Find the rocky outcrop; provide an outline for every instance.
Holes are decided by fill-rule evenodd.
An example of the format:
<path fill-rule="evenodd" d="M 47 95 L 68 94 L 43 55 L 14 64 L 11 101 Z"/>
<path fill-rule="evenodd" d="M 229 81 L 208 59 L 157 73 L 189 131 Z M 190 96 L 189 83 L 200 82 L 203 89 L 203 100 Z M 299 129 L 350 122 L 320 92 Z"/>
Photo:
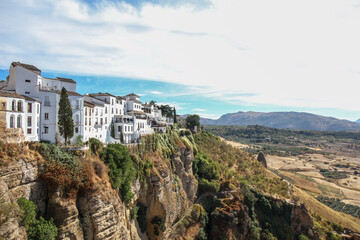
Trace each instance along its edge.
<path fill-rule="evenodd" d="M 2 142 L 7 143 L 23 143 L 25 140 L 25 138 L 23 130 L 20 128 L 6 128 L 6 126 L 4 122 L 2 121 L 0 121 L 0 138 Z"/>
<path fill-rule="evenodd" d="M 84 239 L 104 240 L 111 239 L 121 239 L 125 240 L 132 239 L 138 239 L 136 232 L 131 226 L 130 219 L 128 219 L 126 212 L 126 208 L 115 191 L 108 186 L 104 186 L 101 191 L 97 191 L 80 194 L 77 204 L 80 214 L 81 225 L 84 232 Z M 132 229 L 135 233 L 131 234 Z"/>
<path fill-rule="evenodd" d="M 257 161 L 259 161 L 266 169 L 267 167 L 267 162 L 265 156 L 266 155 L 262 152 L 259 152 L 258 156 L 257 157 Z"/>
<path fill-rule="evenodd" d="M 299 234 L 304 232 L 308 232 L 308 230 L 313 228 L 313 221 L 304 204 L 294 204 L 292 208 L 291 219 L 291 226 L 294 233 Z"/>
<path fill-rule="evenodd" d="M 0 225 L 0 236 L 6 239 L 27 239 L 26 232 L 24 228 L 20 226 L 17 211 L 18 211 L 16 203 L 17 199 L 24 197 L 31 200 L 37 204 L 38 208 L 38 212 L 40 215 L 44 215 L 46 211 L 47 199 L 47 188 L 45 184 L 38 179 L 38 174 L 40 165 L 38 161 L 29 161 L 26 159 L 20 159 L 20 160 L 11 162 L 6 166 L 0 167 L 0 201 L 1 207 L 7 208 L 5 207 L 11 204 L 12 208 L 8 214 L 8 216 L 4 222 Z M 34 159 L 34 157 L 29 151 L 29 158 Z"/>
<path fill-rule="evenodd" d="M 180 178 L 182 186 L 187 196 L 187 197 L 190 201 L 194 201 L 196 197 L 197 190 L 198 184 L 197 186 L 197 181 L 193 174 L 192 167 L 193 162 L 194 158 L 193 154 L 191 150 L 186 148 L 181 148 L 176 156 L 173 161 L 174 161 L 175 169 L 175 174 Z"/>

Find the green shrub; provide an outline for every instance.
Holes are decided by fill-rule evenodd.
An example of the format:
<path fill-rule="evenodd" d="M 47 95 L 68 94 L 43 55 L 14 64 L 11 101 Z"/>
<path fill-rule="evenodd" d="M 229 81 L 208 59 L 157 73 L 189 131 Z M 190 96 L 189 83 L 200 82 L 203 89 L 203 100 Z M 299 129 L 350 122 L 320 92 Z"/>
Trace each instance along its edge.
<path fill-rule="evenodd" d="M 17 202 L 22 212 L 22 225 L 26 228 L 27 236 L 29 240 L 55 240 L 58 234 L 58 230 L 52 219 L 48 221 L 41 217 L 37 221 L 36 216 L 36 205 L 31 201 L 24 198 L 20 198 Z"/>
<path fill-rule="evenodd" d="M 216 163 L 212 160 L 206 155 L 202 152 L 199 152 L 193 162 L 193 169 L 194 175 L 198 177 L 200 179 L 214 180 L 218 180 L 220 176 Z"/>
<path fill-rule="evenodd" d="M 37 149 L 44 158 L 49 162 L 56 162 L 64 164 L 70 167 L 75 168 L 79 167 L 80 164 L 77 157 L 66 151 L 65 151 L 55 144 L 43 143 Z"/>
<path fill-rule="evenodd" d="M 139 206 L 135 205 L 137 206 L 133 206 L 133 207 L 130 211 L 130 215 L 131 219 L 137 219 L 138 218 L 138 214 Z"/>
<path fill-rule="evenodd" d="M 302 234 L 300 234 L 298 238 L 298 240 L 309 240 L 309 239 L 306 235 Z"/>
<path fill-rule="evenodd" d="M 83 136 L 82 135 L 78 135 L 76 138 L 75 143 L 75 145 L 79 146 L 83 146 L 84 145 L 83 140 Z"/>
<path fill-rule="evenodd" d="M 203 178 L 199 180 L 198 185 L 198 191 L 201 195 L 201 193 L 210 192 L 214 192 L 214 193 L 218 191 L 220 187 L 219 181 L 215 180 L 209 181 L 206 179 Z"/>
<path fill-rule="evenodd" d="M 41 216 L 39 220 L 36 220 L 36 225 L 35 223 L 32 230 L 32 234 L 30 235 L 34 236 L 28 239 L 31 240 L 52 240 L 54 239 L 55 240 L 58 235 L 58 229 L 51 218 L 49 221 L 46 220 L 42 217 Z"/>
<path fill-rule="evenodd" d="M 96 153 L 97 155 L 103 146 L 102 142 L 101 142 L 97 139 L 95 138 L 91 138 L 87 141 L 89 142 L 89 146 L 91 153 L 96 155 Z"/>
<path fill-rule="evenodd" d="M 113 188 L 119 191 L 123 200 L 127 203 L 129 203 L 133 196 L 133 194 L 131 191 L 131 185 L 136 176 L 136 172 L 135 168 L 134 163 L 131 159 L 130 154 L 128 148 L 120 144 L 108 144 L 106 148 L 105 148 L 100 152 L 100 156 L 109 167 L 109 177 Z"/>
<path fill-rule="evenodd" d="M 205 228 L 200 228 L 198 232 L 198 235 L 196 236 L 196 240 L 207 240 L 208 238 L 205 230 L 203 229 Z"/>
<path fill-rule="evenodd" d="M 31 226 L 35 223 L 36 219 L 36 210 L 37 206 L 32 201 L 28 200 L 25 198 L 21 198 L 17 200 L 17 202 L 19 206 L 22 211 L 22 225 L 26 228 L 27 232 L 30 231 Z"/>

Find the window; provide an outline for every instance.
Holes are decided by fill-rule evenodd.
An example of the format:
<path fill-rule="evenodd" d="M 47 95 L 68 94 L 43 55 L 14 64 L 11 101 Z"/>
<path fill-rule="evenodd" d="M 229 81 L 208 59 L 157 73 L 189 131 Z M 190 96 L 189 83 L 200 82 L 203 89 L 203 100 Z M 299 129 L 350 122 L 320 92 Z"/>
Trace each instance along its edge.
<path fill-rule="evenodd" d="M 22 111 L 22 101 L 18 101 L 17 110 L 17 111 L 21 112 L 19 111 Z"/>
<path fill-rule="evenodd" d="M 32 119 L 30 115 L 27 119 L 27 126 L 30 127 L 32 126 Z"/>
<path fill-rule="evenodd" d="M 10 128 L 14 128 L 14 124 L 15 126 L 14 121 L 14 116 L 12 116 L 14 115 L 10 116 Z"/>
<path fill-rule="evenodd" d="M 112 105 L 114 105 L 114 99 L 112 99 Z"/>
<path fill-rule="evenodd" d="M 105 109 L 105 114 L 107 114 L 107 106 Z"/>
<path fill-rule="evenodd" d="M 100 118 L 100 124 L 103 125 L 103 118 Z"/>
<path fill-rule="evenodd" d="M 85 127 L 85 131 L 87 131 L 87 127 Z"/>
<path fill-rule="evenodd" d="M 39 117 L 37 117 L 37 127 L 39 127 Z"/>
<path fill-rule="evenodd" d="M 91 118 L 89 118 L 89 124 L 91 127 Z"/>
<path fill-rule="evenodd" d="M 112 114 L 114 114 L 114 108 L 112 108 Z"/>
<path fill-rule="evenodd" d="M 49 96 L 45 96 L 44 99 L 44 106 L 50 106 L 51 105 L 50 102 Z"/>
<path fill-rule="evenodd" d="M 33 129 L 29 128 L 27 130 L 27 134 L 31 134 L 32 131 L 31 130 Z"/>
<path fill-rule="evenodd" d="M 121 132 L 121 126 L 118 126 L 118 132 Z"/>
<path fill-rule="evenodd" d="M 96 117 L 98 114 L 98 109 L 96 109 L 95 114 Z"/>
<path fill-rule="evenodd" d="M 32 103 L 28 103 L 28 113 L 32 113 Z"/>
<path fill-rule="evenodd" d="M 87 116 L 87 108 L 85 108 L 85 116 Z"/>
<path fill-rule="evenodd" d="M 85 118 L 85 125 L 87 125 L 87 118 Z"/>
<path fill-rule="evenodd" d="M 26 78 L 25 82 L 30 83 L 32 81 L 27 79 Z"/>
<path fill-rule="evenodd" d="M 37 104 L 37 114 L 39 114 L 40 110 L 40 104 Z"/>
<path fill-rule="evenodd" d="M 79 132 L 79 128 L 77 126 L 75 129 L 75 133 L 78 133 Z"/>
<path fill-rule="evenodd" d="M 17 128 L 22 128 L 21 118 L 20 114 L 17 118 Z"/>
<path fill-rule="evenodd" d="M 16 109 L 16 102 L 14 99 L 12 102 L 12 111 L 15 111 Z"/>
<path fill-rule="evenodd" d="M 25 94 L 30 94 L 30 92 L 26 91 L 25 90 Z"/>
<path fill-rule="evenodd" d="M 4 102 L 3 101 L 1 107 L 2 105 L 2 109 L 6 109 L 6 103 Z"/>
<path fill-rule="evenodd" d="M 105 124 L 107 124 L 107 117 L 105 117 Z"/>
<path fill-rule="evenodd" d="M 48 127 L 46 126 L 44 126 L 44 133 L 47 134 L 48 134 Z"/>
<path fill-rule="evenodd" d="M 49 113 L 45 113 L 45 120 L 48 120 L 49 118 Z"/>
<path fill-rule="evenodd" d="M 116 109 L 116 114 L 118 114 L 118 109 Z"/>

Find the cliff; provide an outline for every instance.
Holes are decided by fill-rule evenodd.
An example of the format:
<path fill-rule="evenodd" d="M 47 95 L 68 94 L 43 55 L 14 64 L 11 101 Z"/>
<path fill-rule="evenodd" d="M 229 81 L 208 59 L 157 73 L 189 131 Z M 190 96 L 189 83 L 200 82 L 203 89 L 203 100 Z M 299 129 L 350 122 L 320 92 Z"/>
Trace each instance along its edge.
<path fill-rule="evenodd" d="M 144 138 L 141 145 L 130 147 L 115 145 L 105 147 L 92 145 L 88 151 L 68 151 L 51 144 L 31 143 L 15 144 L 3 143 L 0 147 L 1 158 L 0 175 L 0 239 L 27 239 L 28 237 L 17 202 L 22 197 L 30 200 L 36 204 L 38 216 L 47 219 L 53 218 L 58 230 L 58 239 L 212 239 L 292 239 L 296 239 L 302 234 L 312 239 L 326 239 L 328 234 L 337 234 L 329 230 L 333 225 L 311 215 L 303 204 L 292 200 L 292 191 L 287 182 L 268 172 L 253 156 L 223 143 L 215 136 L 206 132 L 194 135 L 187 131 L 170 130 L 167 134 L 157 134 Z"/>

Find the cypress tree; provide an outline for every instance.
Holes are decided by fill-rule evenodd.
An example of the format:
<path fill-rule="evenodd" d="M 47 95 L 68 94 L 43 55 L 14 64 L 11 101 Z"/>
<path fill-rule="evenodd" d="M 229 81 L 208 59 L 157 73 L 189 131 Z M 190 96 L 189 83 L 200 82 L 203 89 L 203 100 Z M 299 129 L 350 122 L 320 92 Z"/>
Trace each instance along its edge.
<path fill-rule="evenodd" d="M 70 103 L 67 92 L 67 90 L 63 87 L 61 91 L 58 114 L 58 123 L 59 131 L 60 135 L 64 137 L 65 141 L 65 144 L 67 144 L 67 140 L 73 136 L 74 134 L 74 123 L 72 117 L 72 111 Z"/>
<path fill-rule="evenodd" d="M 177 123 L 176 109 L 175 106 L 173 111 L 174 113 L 174 124 Z"/>

